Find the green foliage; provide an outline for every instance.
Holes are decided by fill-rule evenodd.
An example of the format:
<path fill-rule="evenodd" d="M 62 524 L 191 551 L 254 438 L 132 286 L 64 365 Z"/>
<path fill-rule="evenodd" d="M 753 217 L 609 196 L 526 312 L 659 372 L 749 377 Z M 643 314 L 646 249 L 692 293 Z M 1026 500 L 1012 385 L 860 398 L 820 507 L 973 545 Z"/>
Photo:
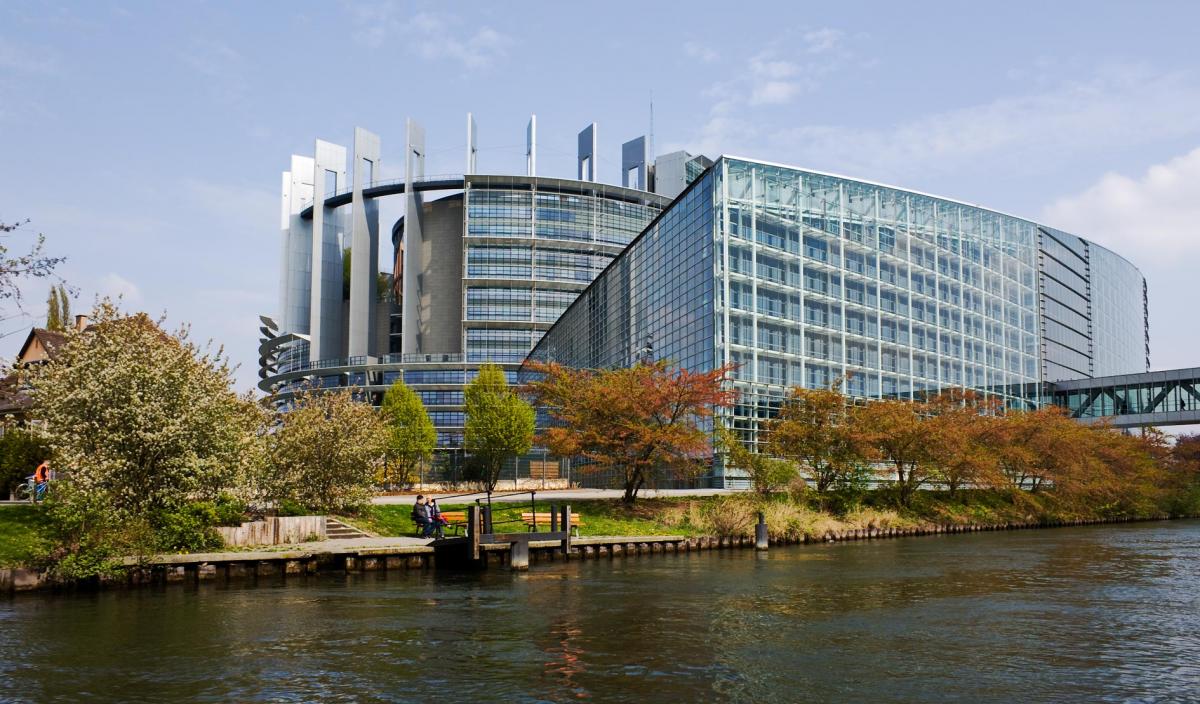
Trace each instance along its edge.
<path fill-rule="evenodd" d="M 489 490 L 495 487 L 504 463 L 507 459 L 527 453 L 531 449 L 535 423 L 534 409 L 510 389 L 501 368 L 493 364 L 485 364 L 480 369 L 477 377 L 465 387 L 464 396 L 466 416 L 464 438 L 464 447 L 480 470 L 479 482 Z"/>
<path fill-rule="evenodd" d="M 303 504 L 291 499 L 282 499 L 277 504 L 276 515 L 286 517 L 311 515 L 312 512 Z"/>
<path fill-rule="evenodd" d="M 429 460 L 436 446 L 437 437 L 435 428 L 419 396 L 401 380 L 397 380 L 385 394 L 380 411 L 381 416 L 388 428 L 388 462 L 384 465 L 382 482 L 386 484 L 409 484 L 422 463 Z"/>
<path fill-rule="evenodd" d="M 756 491 L 766 496 L 789 484 L 799 476 L 799 468 L 794 462 L 777 458 L 758 452 L 751 451 L 726 428 L 718 425 L 717 434 L 717 443 L 726 454 L 729 465 L 747 472 Z"/>
<path fill-rule="evenodd" d="M 47 529 L 47 516 L 42 507 L 25 504 L 0 506 L 0 567 L 5 567 L 30 563 L 35 555 L 45 550 L 44 542 Z"/>
<path fill-rule="evenodd" d="M 372 483 L 387 451 L 388 429 L 371 406 L 355 400 L 349 389 L 338 391 L 311 390 L 295 396 L 295 408 L 281 415 L 277 428 L 269 437 L 267 480 L 268 494 L 277 501 L 291 501 L 303 506 L 311 513 L 356 512 L 368 502 L 372 492 Z"/>
<path fill-rule="evenodd" d="M 21 428 L 8 427 L 0 437 L 0 495 L 24 482 L 25 478 L 33 473 L 38 464 L 50 457 L 50 449 L 43 435 Z"/>
<path fill-rule="evenodd" d="M 252 397 L 239 397 L 232 392 L 232 371 L 221 352 L 199 347 L 189 341 L 186 329 L 170 335 L 144 314 L 125 316 L 106 300 L 93 312 L 96 323 L 84 332 L 67 329 L 67 340 L 50 363 L 24 371 L 31 386 L 36 417 L 43 421 L 58 476 L 47 511 L 52 523 L 51 547 L 44 556 L 58 578 L 75 579 L 96 575 L 87 570 L 109 571 L 117 557 L 147 555 L 166 544 L 177 550 L 203 543 L 201 523 L 216 519 L 211 513 L 185 508 L 195 501 L 215 502 L 224 490 L 236 489 L 241 478 L 257 473 L 263 411 Z"/>
<path fill-rule="evenodd" d="M 223 526 L 239 526 L 246 518 L 248 507 L 245 501 L 229 493 L 222 493 L 214 503 L 214 511 L 215 519 L 212 525 Z"/>
<path fill-rule="evenodd" d="M 51 286 L 48 296 L 46 330 L 64 333 L 71 324 L 70 295 L 65 285 Z"/>
<path fill-rule="evenodd" d="M 220 550 L 223 546 L 223 541 L 212 527 L 218 523 L 218 512 L 216 502 L 192 502 L 175 509 L 162 511 L 155 519 L 156 552 L 182 553 Z"/>

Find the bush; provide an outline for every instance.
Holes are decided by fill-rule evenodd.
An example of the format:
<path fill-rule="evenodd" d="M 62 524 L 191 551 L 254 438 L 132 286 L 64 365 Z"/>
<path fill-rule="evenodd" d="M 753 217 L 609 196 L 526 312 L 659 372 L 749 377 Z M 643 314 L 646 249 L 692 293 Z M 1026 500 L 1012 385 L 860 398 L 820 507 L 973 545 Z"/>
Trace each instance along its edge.
<path fill-rule="evenodd" d="M 312 512 L 302 503 L 288 499 L 283 499 L 277 503 L 276 515 L 284 517 L 311 515 Z"/>
<path fill-rule="evenodd" d="M 161 512 L 156 520 L 156 546 L 159 551 L 180 553 L 219 550 L 223 545 L 223 541 L 213 528 L 218 522 L 219 514 L 217 504 L 213 502 L 192 502 L 177 509 Z"/>
<path fill-rule="evenodd" d="M 248 508 L 245 502 L 229 494 L 221 494 L 215 502 L 215 518 L 214 525 L 221 526 L 238 526 L 244 521 Z"/>

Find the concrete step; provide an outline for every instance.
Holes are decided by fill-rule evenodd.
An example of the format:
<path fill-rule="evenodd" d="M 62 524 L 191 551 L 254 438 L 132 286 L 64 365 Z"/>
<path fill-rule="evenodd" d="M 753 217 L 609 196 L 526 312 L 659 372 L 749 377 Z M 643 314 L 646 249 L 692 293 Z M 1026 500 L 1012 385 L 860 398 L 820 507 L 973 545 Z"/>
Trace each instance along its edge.
<path fill-rule="evenodd" d="M 340 540 L 376 537 L 369 533 L 332 518 L 326 517 L 326 538 L 330 540 Z"/>

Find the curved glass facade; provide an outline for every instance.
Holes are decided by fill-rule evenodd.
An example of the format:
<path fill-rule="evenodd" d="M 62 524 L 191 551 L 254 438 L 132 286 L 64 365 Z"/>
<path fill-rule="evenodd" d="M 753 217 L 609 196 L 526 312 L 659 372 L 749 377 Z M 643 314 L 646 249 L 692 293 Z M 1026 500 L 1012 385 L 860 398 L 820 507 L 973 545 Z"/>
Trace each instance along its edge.
<path fill-rule="evenodd" d="M 542 178 L 469 175 L 455 182 L 450 195 L 422 204 L 422 244 L 435 250 L 426 276 L 438 279 L 418 295 L 462 297 L 461 316 L 454 306 L 446 306 L 420 322 L 417 350 L 400 353 L 402 325 L 398 306 L 391 306 L 391 328 L 376 346 L 388 353 L 362 357 L 335 356 L 310 361 L 308 342 L 291 342 L 276 355 L 273 373 L 265 375 L 260 387 L 277 389 L 286 397 L 306 384 L 356 388 L 364 400 L 378 404 L 387 388 L 401 377 L 422 396 L 437 429 L 440 448 L 460 448 L 463 433 L 462 388 L 485 362 L 502 364 L 512 383 L 516 383 L 516 370 L 543 334 L 582 292 L 670 201 L 654 194 L 592 182 Z M 403 222 L 394 227 L 395 259 L 399 270 L 405 240 Z M 352 204 L 348 203 L 324 209 L 348 219 Z"/>
<path fill-rule="evenodd" d="M 700 369 L 735 363 L 734 383 L 742 392 L 731 422 L 754 442 L 758 420 L 771 416 L 790 386 L 823 387 L 840 378 L 849 395 L 866 398 L 906 398 L 947 387 L 967 387 L 1016 408 L 1036 404 L 1043 375 L 1043 355 L 1056 372 L 1084 377 L 1109 364 L 1133 371 L 1145 370 L 1144 297 L 1140 274 L 1131 265 L 1103 250 L 1061 233 L 1064 244 L 1031 221 L 928 195 L 772 164 L 724 157 L 678 200 L 575 302 L 543 338 L 530 357 L 587 367 L 628 365 L 645 355 Z M 1042 239 L 1054 242 L 1056 256 L 1040 256 Z M 1101 275 L 1105 282 L 1089 287 L 1089 281 Z M 1090 341 L 1104 334 L 1105 346 Z"/>

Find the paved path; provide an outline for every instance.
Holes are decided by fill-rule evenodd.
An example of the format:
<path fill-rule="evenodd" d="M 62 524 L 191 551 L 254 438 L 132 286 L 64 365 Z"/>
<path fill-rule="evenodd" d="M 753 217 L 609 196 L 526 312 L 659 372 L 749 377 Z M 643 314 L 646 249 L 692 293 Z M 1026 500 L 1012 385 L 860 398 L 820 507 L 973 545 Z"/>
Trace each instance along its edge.
<path fill-rule="evenodd" d="M 623 491 L 618 489 L 580 489 L 537 490 L 536 496 L 538 501 L 590 500 L 601 499 L 620 499 L 623 495 Z M 738 493 L 742 490 L 724 489 L 685 489 L 681 490 L 643 490 L 639 492 L 639 498 L 662 498 L 696 496 L 708 496 Z M 486 493 L 478 493 L 460 497 L 463 492 L 434 492 L 425 494 L 441 501 L 444 497 L 455 497 L 449 503 L 470 503 L 477 499 L 486 499 Z M 373 504 L 410 504 L 414 502 L 417 491 L 407 494 L 374 497 Z M 492 498 L 493 503 L 507 502 L 518 503 L 529 501 L 529 491 L 519 494 Z M 512 490 L 497 489 L 497 493 L 506 494 Z"/>

